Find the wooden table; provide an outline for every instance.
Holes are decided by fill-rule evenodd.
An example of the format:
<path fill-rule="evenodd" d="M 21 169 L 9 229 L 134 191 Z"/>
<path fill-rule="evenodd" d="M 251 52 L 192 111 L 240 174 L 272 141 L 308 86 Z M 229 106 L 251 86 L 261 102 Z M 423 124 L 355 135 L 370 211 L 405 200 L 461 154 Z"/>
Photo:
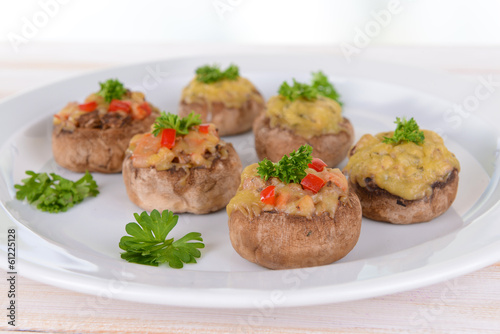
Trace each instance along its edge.
<path fill-rule="evenodd" d="M 264 315 L 256 310 L 183 308 L 135 303 L 82 294 L 39 283 L 20 276 L 17 287 L 18 322 L 16 327 L 7 326 L 7 317 L 2 317 L 0 328 L 8 331 L 72 333 L 76 332 L 95 333 L 243 333 L 363 332 L 376 333 L 398 333 L 420 331 L 431 333 L 453 332 L 500 333 L 500 262 L 491 266 L 449 281 L 414 290 L 371 299 L 319 306 L 287 308 L 277 308 Z M 92 70 L 116 65 L 161 58 L 222 52 L 247 53 L 263 51 L 270 52 L 277 51 L 304 52 L 304 48 L 298 47 L 277 48 L 269 47 L 237 47 L 229 45 L 203 46 L 153 45 L 137 47 L 124 45 L 39 45 L 34 42 L 23 47 L 18 54 L 14 53 L 8 44 L 0 45 L 0 99 L 18 92 L 62 78 Z M 500 78 L 500 48 L 380 48 L 372 47 L 366 49 L 360 57 L 401 63 L 452 72 L 456 75 L 472 78 L 476 75 L 494 75 Z M 324 52 L 339 54 L 337 47 L 308 47 L 306 52 Z M 5 314 L 7 282 L 1 278 L 2 309 Z M 1 272 L 0 277 L 5 277 L 7 273 Z"/>

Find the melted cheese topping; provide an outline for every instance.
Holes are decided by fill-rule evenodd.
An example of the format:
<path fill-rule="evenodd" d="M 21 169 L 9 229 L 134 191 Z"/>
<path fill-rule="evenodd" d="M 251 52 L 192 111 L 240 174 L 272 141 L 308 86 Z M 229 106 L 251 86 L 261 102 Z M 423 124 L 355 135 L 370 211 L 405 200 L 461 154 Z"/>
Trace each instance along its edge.
<path fill-rule="evenodd" d="M 270 120 L 271 127 L 284 127 L 305 138 L 309 138 L 325 134 L 334 134 L 338 133 L 343 129 L 340 125 L 343 119 L 341 106 L 335 101 L 327 97 L 320 96 L 315 100 L 298 99 L 294 101 L 290 101 L 282 96 L 278 95 L 270 98 L 267 104 L 267 109 L 266 113 Z"/>
<path fill-rule="evenodd" d="M 141 134 L 136 135 L 131 139 L 128 150 L 131 155 L 133 166 L 137 168 L 148 168 L 153 167 L 160 171 L 176 167 L 182 168 L 203 167 L 210 168 L 213 162 L 216 158 L 225 159 L 228 157 L 228 152 L 224 142 L 219 139 L 215 125 L 209 124 L 208 133 L 202 133 L 198 131 L 198 127 L 193 127 L 187 135 L 177 135 L 175 144 L 171 149 L 161 146 L 161 134 L 156 137 L 151 133 Z"/>
<path fill-rule="evenodd" d="M 355 146 L 355 153 L 350 157 L 347 165 L 344 170 L 350 177 L 352 182 L 356 182 L 362 187 L 366 187 L 367 178 L 372 179 L 378 187 L 386 190 L 392 194 L 408 200 L 416 200 L 432 194 L 432 185 L 437 182 L 445 182 L 450 174 L 455 169 L 460 170 L 460 165 L 454 154 L 446 148 L 441 137 L 433 131 L 423 130 L 425 137 L 424 143 L 420 145 L 410 142 L 404 142 L 397 145 L 382 143 L 383 137 L 391 137 L 393 132 L 380 133 L 375 136 L 367 134 L 362 137 Z"/>
<path fill-rule="evenodd" d="M 238 77 L 238 80 L 223 80 L 208 84 L 199 81 L 195 78 L 183 89 L 181 99 L 188 103 L 205 103 L 210 104 L 214 102 L 222 102 L 229 108 L 240 108 L 249 100 L 254 100 L 262 104 L 264 103 L 262 97 L 251 82 L 247 78 Z"/>
<path fill-rule="evenodd" d="M 238 210 L 248 217 L 258 216 L 262 211 L 273 212 L 282 212 L 293 215 L 303 216 L 309 218 L 314 214 L 320 215 L 326 211 L 333 219 L 339 202 L 347 199 L 348 194 L 347 181 L 345 177 L 339 169 L 324 168 L 323 172 L 318 172 L 313 169 L 308 168 L 305 173 L 317 175 L 327 183 L 316 194 L 309 190 L 303 189 L 301 185 L 293 183 L 285 184 L 276 178 L 271 178 L 265 181 L 257 174 L 257 170 L 258 164 L 253 164 L 245 168 L 241 176 L 241 182 L 238 190 L 227 206 L 227 212 L 229 216 L 234 210 Z M 260 194 L 263 189 L 271 185 L 275 186 L 275 205 L 265 204 L 260 200 Z"/>
<path fill-rule="evenodd" d="M 60 111 L 53 116 L 53 125 L 61 125 L 64 130 L 73 131 L 78 125 L 78 118 L 89 111 L 84 111 L 79 108 L 79 103 L 75 102 L 70 102 Z M 121 101 L 130 105 L 131 111 L 129 112 L 134 120 L 141 120 L 147 117 L 150 114 L 140 105 L 146 103 L 145 96 L 142 92 L 138 92 L 136 91 L 132 92 L 128 91 L 120 101 Z M 96 109 L 101 116 L 109 112 L 108 110 L 110 103 L 106 102 L 103 97 L 96 93 L 92 93 L 85 99 L 84 104 L 92 102 L 96 102 L 97 106 Z M 128 114 L 126 111 L 116 111 L 117 113 Z M 148 103 L 151 110 L 156 109 Z"/>

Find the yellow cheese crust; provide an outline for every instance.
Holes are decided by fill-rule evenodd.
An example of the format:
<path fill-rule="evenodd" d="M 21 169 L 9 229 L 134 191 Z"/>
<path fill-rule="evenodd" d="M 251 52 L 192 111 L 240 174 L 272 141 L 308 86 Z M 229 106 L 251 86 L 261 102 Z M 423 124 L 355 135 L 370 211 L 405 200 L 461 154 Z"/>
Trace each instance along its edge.
<path fill-rule="evenodd" d="M 240 108 L 249 100 L 256 100 L 261 103 L 264 103 L 261 96 L 253 84 L 247 79 L 239 76 L 237 80 L 223 80 L 208 84 L 199 81 L 195 78 L 183 89 L 181 99 L 187 103 L 205 103 L 222 102 L 229 108 Z"/>
<path fill-rule="evenodd" d="M 310 218 L 314 215 L 320 215 L 326 212 L 333 218 L 337 209 L 339 201 L 343 201 L 347 200 L 348 194 L 348 187 L 346 178 L 339 169 L 325 168 L 320 172 L 310 168 L 305 169 L 307 174 L 313 174 L 321 178 L 327 183 L 316 193 L 303 188 L 300 184 L 293 183 L 285 184 L 278 179 L 273 177 L 265 181 L 258 175 L 257 171 L 258 163 L 245 167 L 241 176 L 241 183 L 235 196 L 232 198 L 227 207 L 227 211 L 229 216 L 236 210 L 249 217 L 257 216 L 262 212 L 280 212 Z M 275 186 L 275 193 L 276 199 L 274 205 L 268 204 L 264 204 L 260 199 L 261 191 L 269 185 Z"/>
<path fill-rule="evenodd" d="M 321 96 L 314 100 L 306 100 L 301 98 L 291 101 L 279 95 L 270 98 L 267 104 L 267 115 L 270 119 L 270 123 L 271 127 L 284 127 L 305 138 L 309 138 L 325 134 L 334 134 L 338 133 L 343 129 L 339 126 L 342 121 L 342 108 L 337 102 L 329 98 Z"/>
<path fill-rule="evenodd" d="M 373 180 L 378 187 L 387 191 L 392 194 L 408 200 L 416 200 L 432 195 L 432 185 L 437 182 L 445 182 L 451 172 L 455 169 L 460 170 L 460 165 L 455 155 L 447 149 L 441 137 L 433 131 L 423 130 L 425 137 L 424 143 L 419 145 L 412 142 L 405 142 L 395 145 L 381 142 L 386 137 L 391 137 L 393 132 L 380 133 L 374 136 L 367 134 L 362 137 L 355 146 L 344 171 L 350 176 L 351 182 L 355 182 L 362 187 L 366 187 L 367 179 Z"/>

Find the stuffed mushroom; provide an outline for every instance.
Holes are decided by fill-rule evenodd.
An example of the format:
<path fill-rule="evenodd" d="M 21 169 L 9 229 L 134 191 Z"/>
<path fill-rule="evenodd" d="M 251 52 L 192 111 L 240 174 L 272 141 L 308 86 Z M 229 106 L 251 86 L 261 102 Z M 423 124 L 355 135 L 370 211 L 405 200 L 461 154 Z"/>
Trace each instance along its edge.
<path fill-rule="evenodd" d="M 349 183 L 360 199 L 364 216 L 374 220 L 398 224 L 409 224 L 429 221 L 445 212 L 452 205 L 457 193 L 459 178 L 460 165 L 455 155 L 448 150 L 444 144 L 443 140 L 437 133 L 427 130 L 421 131 L 413 118 L 409 120 L 396 118 L 397 127 L 395 131 L 380 133 L 374 136 L 369 134 L 362 136 L 356 145 L 350 150 L 349 159 L 344 171 L 349 177 Z"/>
<path fill-rule="evenodd" d="M 270 269 L 284 269 L 316 266 L 329 264 L 340 259 L 349 253 L 355 246 L 359 237 L 362 219 L 360 202 L 355 194 L 349 187 L 346 179 L 340 170 L 327 168 L 325 163 L 319 159 L 311 159 L 311 146 L 303 146 L 275 164 L 268 160 L 246 167 L 242 174 L 238 191 L 227 206 L 229 231 L 232 245 L 238 254 L 249 261 Z"/>
<path fill-rule="evenodd" d="M 312 85 L 303 84 L 296 82 L 291 86 L 284 82 L 279 90 L 279 94 L 270 98 L 267 104 L 267 110 L 256 119 L 253 126 L 257 154 L 260 159 L 266 158 L 276 162 L 284 155 L 296 149 L 302 145 L 307 144 L 313 147 L 313 157 L 320 158 L 329 166 L 337 166 L 346 156 L 348 151 L 354 140 L 354 131 L 350 121 L 342 116 L 342 106 L 338 95 L 333 86 L 322 72 L 313 73 Z"/>
<path fill-rule="evenodd" d="M 70 102 L 59 112 L 53 116 L 52 149 L 55 161 L 61 166 L 75 172 L 86 172 L 116 173 L 121 171 L 122 164 L 129 141 L 136 134 L 146 132 L 159 114 L 159 110 L 148 102 L 147 102 L 143 93 L 126 89 L 120 81 L 110 79 L 103 83 L 99 92 L 89 95 L 82 104 L 75 102 Z"/>
<path fill-rule="evenodd" d="M 238 67 L 234 65 L 229 66 L 225 71 L 221 71 L 218 66 L 210 66 L 206 65 L 197 69 L 195 78 L 183 89 L 179 109 L 179 115 L 184 117 L 193 112 L 199 114 L 204 122 L 209 122 L 215 124 L 218 129 L 220 136 L 233 135 L 245 132 L 252 128 L 252 123 L 265 107 L 264 101 L 260 93 L 249 80 L 240 76 Z"/>
<path fill-rule="evenodd" d="M 203 214 L 219 210 L 226 206 L 238 187 L 242 167 L 239 157 L 231 144 L 219 139 L 215 125 L 211 124 L 202 124 L 199 115 L 191 114 L 184 118 L 171 114 L 162 113 L 160 117 L 155 121 L 151 132 L 134 136 L 130 142 L 126 157 L 123 163 L 123 177 L 127 192 L 131 201 L 141 208 L 148 211 L 157 210 L 169 210 L 176 213 L 187 212 L 198 214 Z"/>

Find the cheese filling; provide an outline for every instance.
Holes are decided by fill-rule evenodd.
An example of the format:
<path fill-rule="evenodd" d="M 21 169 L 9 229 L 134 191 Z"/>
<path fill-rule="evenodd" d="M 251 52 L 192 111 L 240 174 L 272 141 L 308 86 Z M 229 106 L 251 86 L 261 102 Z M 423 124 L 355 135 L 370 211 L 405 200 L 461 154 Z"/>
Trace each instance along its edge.
<path fill-rule="evenodd" d="M 104 98 L 96 93 L 91 94 L 85 99 L 84 104 L 95 103 L 95 107 L 90 110 L 82 110 L 82 104 L 75 102 L 71 102 L 69 103 L 53 117 L 53 124 L 61 127 L 67 131 L 73 131 L 80 126 L 79 117 L 96 111 L 96 117 L 102 117 L 108 114 L 115 114 L 120 116 L 123 118 L 129 116 L 134 120 L 141 120 L 150 115 L 152 110 L 158 110 L 147 102 L 143 93 L 127 91 L 127 92 L 119 102 L 129 106 L 123 110 L 109 111 L 110 103 L 106 102 Z"/>
<path fill-rule="evenodd" d="M 212 83 L 204 83 L 199 81 L 195 78 L 183 89 L 181 99 L 189 104 L 192 103 L 210 104 L 214 102 L 222 102 L 229 108 L 235 108 L 237 109 L 243 107 L 248 100 L 254 100 L 263 105 L 263 101 L 262 97 L 251 82 L 247 79 L 239 76 L 237 80 L 223 80 Z"/>
<path fill-rule="evenodd" d="M 207 133 L 199 131 L 198 125 L 192 128 L 187 135 L 177 135 L 175 139 L 175 143 L 172 148 L 162 147 L 161 142 L 161 134 L 155 137 L 152 133 L 140 134 L 136 135 L 131 139 L 127 153 L 131 154 L 133 166 L 137 168 L 148 168 L 153 167 L 160 171 L 176 167 L 181 168 L 203 167 L 210 168 L 213 162 L 216 158 L 227 159 L 228 153 L 225 142 L 220 141 L 215 126 L 210 123 Z"/>
<path fill-rule="evenodd" d="M 267 104 L 267 109 L 266 114 L 270 119 L 270 123 L 271 127 L 284 127 L 305 138 L 327 134 L 336 134 L 343 130 L 341 123 L 343 119 L 341 106 L 334 100 L 319 95 L 316 100 L 306 100 L 301 98 L 291 101 L 279 95 L 270 98 Z"/>
<path fill-rule="evenodd" d="M 391 137 L 393 132 L 380 133 L 375 136 L 367 134 L 362 137 L 355 146 L 355 150 L 344 170 L 350 177 L 352 182 L 355 182 L 362 187 L 367 187 L 367 180 L 373 180 L 378 187 L 387 191 L 392 194 L 408 200 L 417 200 L 433 194 L 432 185 L 437 182 L 445 182 L 454 169 L 460 170 L 460 165 L 455 155 L 446 148 L 441 137 L 433 131 L 423 130 L 425 137 L 424 143 L 419 145 L 412 142 L 405 142 L 395 145 L 381 142 L 386 137 Z"/>
<path fill-rule="evenodd" d="M 339 169 L 325 168 L 320 172 L 310 168 L 306 169 L 306 174 L 314 174 L 323 179 L 326 183 L 316 194 L 311 191 L 303 188 L 300 184 L 293 183 L 285 184 L 278 179 L 273 177 L 265 181 L 257 174 L 257 170 L 258 164 L 253 164 L 245 168 L 241 176 L 241 182 L 236 194 L 231 200 L 227 206 L 227 212 L 229 217 L 233 211 L 237 210 L 249 217 L 253 217 L 258 215 L 262 212 L 281 212 L 293 215 L 303 216 L 309 218 L 313 215 L 320 215 L 326 212 L 333 218 L 340 201 L 346 201 L 348 196 L 347 180 Z M 260 198 L 262 190 L 271 185 L 275 187 L 275 200 L 274 204 L 266 204 L 262 202 Z"/>

